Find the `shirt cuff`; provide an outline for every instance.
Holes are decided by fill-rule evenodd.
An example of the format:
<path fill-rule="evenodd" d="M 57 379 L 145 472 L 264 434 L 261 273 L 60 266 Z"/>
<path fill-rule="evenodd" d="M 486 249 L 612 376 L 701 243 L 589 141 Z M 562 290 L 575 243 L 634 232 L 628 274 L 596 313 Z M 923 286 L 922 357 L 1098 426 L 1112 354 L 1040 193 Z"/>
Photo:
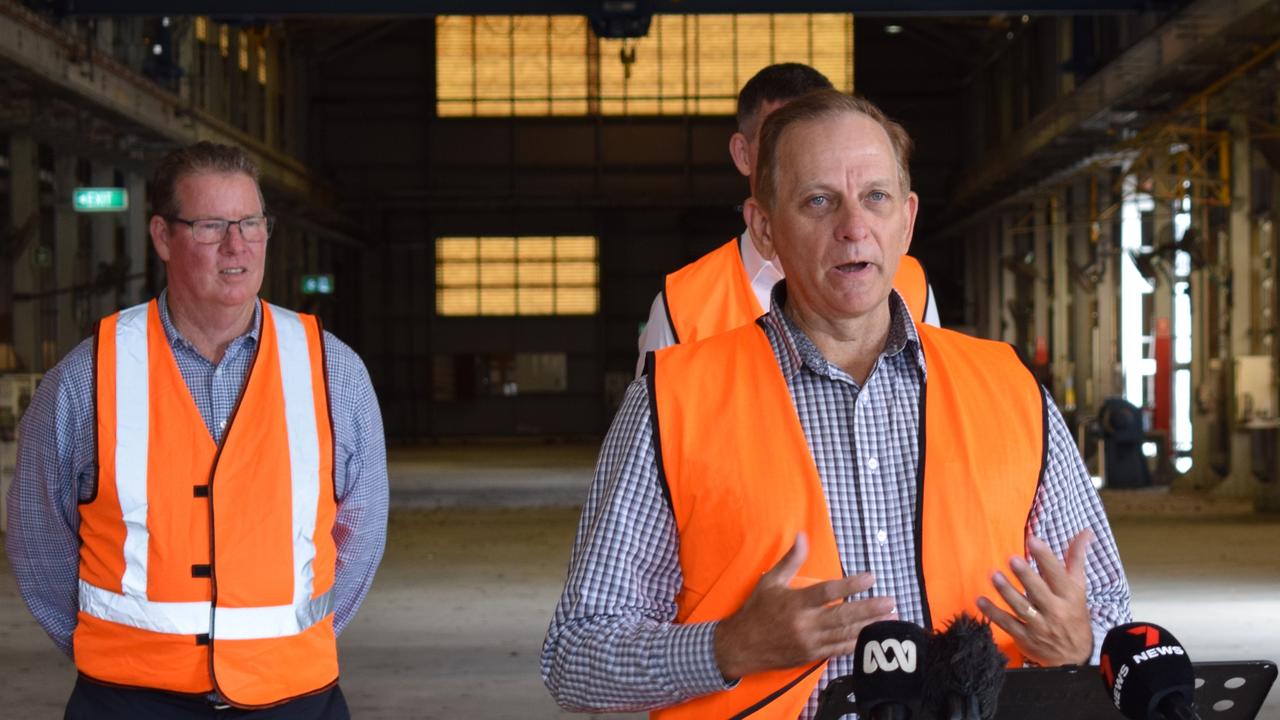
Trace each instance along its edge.
<path fill-rule="evenodd" d="M 1093 645 L 1088 665 L 1096 666 L 1100 664 L 1100 657 L 1102 645 L 1110 626 L 1101 625 L 1095 618 L 1091 623 L 1091 627 L 1093 639 Z"/>
<path fill-rule="evenodd" d="M 738 681 L 726 682 L 715 659 L 714 636 L 718 623 L 711 622 L 687 625 L 674 625 L 666 637 L 665 666 L 669 672 L 669 681 L 674 692 L 681 696 L 692 697 L 731 689 L 737 686 Z"/>

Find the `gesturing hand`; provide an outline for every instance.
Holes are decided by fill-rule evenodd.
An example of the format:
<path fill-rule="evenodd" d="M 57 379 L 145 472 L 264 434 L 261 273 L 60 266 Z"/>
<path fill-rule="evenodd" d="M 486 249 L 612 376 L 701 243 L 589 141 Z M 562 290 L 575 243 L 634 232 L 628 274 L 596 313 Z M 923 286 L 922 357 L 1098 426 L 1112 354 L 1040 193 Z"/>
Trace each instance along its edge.
<path fill-rule="evenodd" d="M 794 589 L 788 586 L 807 558 L 807 538 L 800 532 L 793 546 L 771 570 L 764 574 L 740 609 L 717 625 L 714 641 L 716 660 L 723 676 L 730 681 L 761 671 L 794 667 L 854 651 L 859 633 L 866 624 L 894 617 L 894 600 L 887 597 L 845 602 L 844 598 L 866 591 L 873 585 L 874 577 L 866 573 Z"/>
<path fill-rule="evenodd" d="M 1087 551 L 1094 538 L 1093 530 L 1086 528 L 1070 540 L 1064 562 L 1060 562 L 1045 542 L 1033 536 L 1028 538 L 1027 545 L 1039 568 L 1039 574 L 1020 556 L 1010 559 L 1010 567 L 1026 590 L 1025 597 L 1000 571 L 994 574 L 992 583 L 1014 613 L 1001 609 L 985 597 L 978 598 L 978 607 L 991 621 L 1009 633 L 1027 658 L 1043 666 L 1087 663 L 1092 654 L 1093 635 L 1086 600 L 1085 566 Z"/>

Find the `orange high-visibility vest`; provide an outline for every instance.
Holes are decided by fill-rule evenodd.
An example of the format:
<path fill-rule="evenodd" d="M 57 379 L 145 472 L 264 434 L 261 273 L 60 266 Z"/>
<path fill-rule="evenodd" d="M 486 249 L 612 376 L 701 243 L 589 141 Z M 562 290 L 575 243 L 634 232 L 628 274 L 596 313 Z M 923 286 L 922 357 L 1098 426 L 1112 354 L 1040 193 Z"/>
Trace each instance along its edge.
<path fill-rule="evenodd" d="M 923 324 L 927 314 L 929 297 L 927 276 L 922 264 L 912 256 L 904 255 L 894 277 L 893 286 L 900 294 L 917 324 Z"/>
<path fill-rule="evenodd" d="M 220 447 L 212 440 L 177 365 L 165 335 L 156 300 L 104 318 L 99 324 L 95 352 L 98 478 L 96 497 L 80 506 L 80 571 L 78 624 L 73 637 L 77 669 L 91 679 L 113 684 L 184 693 L 216 692 L 237 707 L 254 708 L 274 705 L 333 686 L 338 676 L 332 593 L 335 573 L 333 447 L 320 325 L 316 319 L 263 303 L 259 344 L 243 392 Z"/>
<path fill-rule="evenodd" d="M 842 568 L 821 481 L 786 383 L 763 329 L 754 323 L 700 342 L 663 348 L 650 359 L 650 394 L 654 400 L 655 440 L 660 472 L 679 533 L 679 557 L 684 583 L 676 598 L 678 624 L 722 620 L 740 608 L 760 579 L 791 547 L 798 532 L 807 532 L 810 553 L 798 574 L 806 581 L 832 580 L 865 568 Z M 978 595 L 995 596 L 989 577 L 1013 555 L 1025 555 L 1025 533 L 1044 465 L 1044 399 L 1039 387 L 1009 346 L 920 325 L 928 379 L 923 386 L 915 562 L 928 626 L 940 625 L 962 610 L 975 614 Z M 743 677 L 734 689 L 696 698 L 652 714 L 660 718 L 796 718 L 802 710 L 826 666 L 819 664 Z M 1008 635 L 993 626 L 997 642 L 1015 667 L 1022 658 Z"/>
<path fill-rule="evenodd" d="M 742 261 L 740 248 L 741 238 L 736 238 L 695 261 L 666 276 L 663 295 L 668 319 L 678 343 L 692 342 L 750 323 L 765 313 L 768 308 L 761 308 Z M 909 256 L 903 256 L 894 280 L 894 288 L 899 291 L 917 323 L 923 323 L 926 315 L 928 296 L 927 278 L 921 263 Z"/>

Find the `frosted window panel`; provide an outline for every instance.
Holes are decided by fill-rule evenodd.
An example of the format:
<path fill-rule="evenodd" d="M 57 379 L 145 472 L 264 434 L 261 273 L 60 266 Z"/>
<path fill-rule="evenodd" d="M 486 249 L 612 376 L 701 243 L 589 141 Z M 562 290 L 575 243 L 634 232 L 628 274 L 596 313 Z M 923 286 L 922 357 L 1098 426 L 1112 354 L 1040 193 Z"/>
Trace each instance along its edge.
<path fill-rule="evenodd" d="M 520 262 L 519 267 L 519 283 L 522 288 L 528 286 L 551 286 L 554 281 L 554 265 L 548 261 L 534 261 L 532 262 Z"/>
<path fill-rule="evenodd" d="M 479 313 L 478 294 L 477 289 L 473 288 L 438 288 L 436 296 L 437 308 L 437 313 L 446 316 L 474 316 Z"/>
<path fill-rule="evenodd" d="M 506 238 L 494 237 L 492 238 L 482 238 L 480 244 L 480 258 L 487 260 L 494 259 L 505 260 L 514 259 L 515 255 L 515 238 Z"/>
<path fill-rule="evenodd" d="M 589 261 L 560 261 L 557 267 L 557 284 L 561 286 L 570 285 L 594 285 L 597 281 L 597 264 Z"/>
<path fill-rule="evenodd" d="M 504 286 L 509 288 L 515 286 L 516 274 L 516 264 L 512 262 L 498 262 L 494 261 L 480 264 L 480 284 L 485 287 L 495 287 Z"/>
<path fill-rule="evenodd" d="M 550 237 L 518 237 L 517 248 L 518 256 L 521 261 L 530 260 L 551 259 L 554 255 L 554 238 Z"/>
<path fill-rule="evenodd" d="M 554 296 L 554 289 L 550 287 L 523 287 L 519 288 L 519 315 L 551 315 L 555 313 Z"/>
<path fill-rule="evenodd" d="M 437 264 L 436 275 L 438 285 L 450 287 L 475 286 L 479 281 L 478 265 L 472 261 L 448 261 Z"/>
<path fill-rule="evenodd" d="M 556 257 L 560 259 L 595 259 L 597 255 L 597 238 L 589 237 L 559 237 L 556 241 Z"/>
<path fill-rule="evenodd" d="M 511 54 L 512 50 L 512 18 L 504 16 L 477 16 L 475 20 L 475 55 L 473 61 L 475 68 L 475 94 L 477 101 L 476 114 L 482 116 L 504 116 L 512 113 L 512 80 L 513 66 Z"/>
<path fill-rule="evenodd" d="M 482 288 L 480 295 L 480 315 L 493 316 L 512 316 L 516 314 L 516 290 L 512 287 L 506 288 Z"/>
<path fill-rule="evenodd" d="M 546 16 L 518 16 L 512 19 L 513 62 L 515 109 L 515 115 L 526 115 L 545 116 L 550 114 L 551 79 L 550 58 L 548 43 L 550 36 L 550 18 Z"/>
<path fill-rule="evenodd" d="M 557 313 L 563 315 L 571 315 L 578 314 L 583 315 L 596 314 L 598 307 L 598 291 L 594 288 L 569 288 L 561 287 L 556 290 Z"/>
<path fill-rule="evenodd" d="M 476 259 L 478 250 L 478 240 L 474 238 L 438 238 L 437 243 L 437 260 Z"/>

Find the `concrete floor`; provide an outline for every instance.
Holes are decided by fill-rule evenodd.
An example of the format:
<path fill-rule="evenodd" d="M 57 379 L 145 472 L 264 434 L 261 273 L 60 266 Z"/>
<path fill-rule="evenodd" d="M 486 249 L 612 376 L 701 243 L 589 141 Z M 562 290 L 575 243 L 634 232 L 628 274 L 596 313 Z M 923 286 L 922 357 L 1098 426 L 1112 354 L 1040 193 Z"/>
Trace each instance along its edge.
<path fill-rule="evenodd" d="M 394 503 L 387 554 L 368 600 L 341 640 L 343 686 L 357 719 L 443 718 L 538 719 L 564 717 L 542 688 L 537 667 L 539 647 L 563 579 L 578 510 L 559 506 L 583 496 L 595 450 L 571 446 L 481 446 L 394 453 L 391 463 Z M 1246 506 L 1154 492 L 1104 494 L 1134 592 L 1134 617 L 1164 625 L 1175 633 L 1195 660 L 1238 659 L 1280 659 L 1280 516 L 1254 516 Z M 21 710 L 3 717 L 58 718 L 74 677 L 70 663 L 56 652 L 22 605 L 12 580 L 0 580 L 0 708 Z M 1259 718 L 1280 720 L 1280 690 L 1273 690 Z M 7 562 L 0 558 L 0 575 L 10 575 Z"/>

